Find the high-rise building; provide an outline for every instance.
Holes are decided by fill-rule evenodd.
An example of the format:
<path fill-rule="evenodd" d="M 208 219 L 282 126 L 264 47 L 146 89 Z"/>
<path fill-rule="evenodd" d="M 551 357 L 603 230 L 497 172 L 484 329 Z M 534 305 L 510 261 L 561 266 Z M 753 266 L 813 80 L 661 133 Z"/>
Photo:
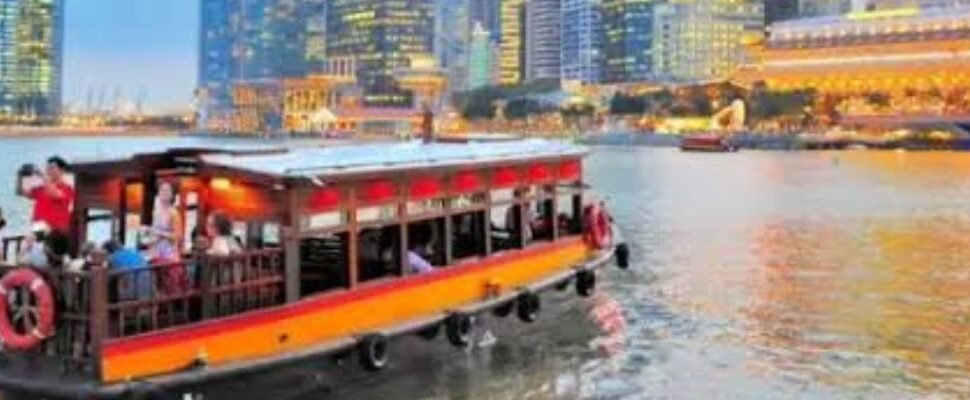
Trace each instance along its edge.
<path fill-rule="evenodd" d="M 799 0 L 769 0 L 764 1 L 765 17 L 765 25 L 768 26 L 774 23 L 798 18 L 800 14 L 799 4 Z"/>
<path fill-rule="evenodd" d="M 604 38 L 602 49 L 603 53 L 601 74 L 603 83 L 615 83 L 648 81 L 654 79 L 653 56 L 654 8 L 657 2 L 653 0 L 602 0 L 602 22 Z"/>
<path fill-rule="evenodd" d="M 468 58 L 468 76 L 465 82 L 465 90 L 472 90 L 491 85 L 496 82 L 496 63 L 498 52 L 497 46 L 492 40 L 492 36 L 490 32 L 486 31 L 480 23 L 476 23 L 473 28 L 470 39 Z"/>
<path fill-rule="evenodd" d="M 467 77 L 467 56 L 472 26 L 469 23 L 469 0 L 436 0 L 434 46 L 435 59 L 439 67 L 446 72 L 449 82 L 449 87 L 453 90 L 460 90 L 465 86 L 464 81 Z"/>
<path fill-rule="evenodd" d="M 231 92 L 234 82 L 261 79 L 269 79 L 302 76 L 322 68 L 325 55 L 323 51 L 325 0 L 202 0 L 199 64 L 199 99 L 200 123 L 204 125 L 213 120 L 222 120 L 231 107 Z"/>
<path fill-rule="evenodd" d="M 396 71 L 410 66 L 412 59 L 432 57 L 433 52 L 435 0 L 330 0 L 327 12 L 327 56 L 353 57 L 357 60 L 358 82 L 365 87 L 365 102 L 371 104 L 398 105 L 408 102 L 407 96 L 392 78 Z"/>
<path fill-rule="evenodd" d="M 655 10 L 653 57 L 654 73 L 659 79 L 669 82 L 698 82 L 728 77 L 744 62 L 744 42 L 747 37 L 764 37 L 764 2 L 756 0 L 671 0 L 667 3 L 656 5 Z"/>
<path fill-rule="evenodd" d="M 600 5 L 600 0 L 562 0 L 561 65 L 561 79 L 565 81 L 575 81 L 587 84 L 600 82 L 600 77 L 602 34 L 602 23 Z"/>
<path fill-rule="evenodd" d="M 473 27 L 475 23 L 481 24 L 484 31 L 490 32 L 490 37 L 493 43 L 498 43 L 501 39 L 501 20 L 499 7 L 501 0 L 468 0 L 468 11 L 470 23 L 470 27 Z"/>
<path fill-rule="evenodd" d="M 559 81 L 561 64 L 561 34 L 562 12 L 562 0 L 528 0 L 525 6 L 525 81 Z"/>
<path fill-rule="evenodd" d="M 8 118 L 36 120 L 53 120 L 59 115 L 61 107 L 62 53 L 63 49 L 64 7 L 63 0 L 0 0 L 0 120 Z"/>
<path fill-rule="evenodd" d="M 516 85 L 522 83 L 524 72 L 524 43 L 523 39 L 524 33 L 524 6 L 525 0 L 500 0 L 501 31 L 500 46 L 500 84 L 505 85 Z"/>

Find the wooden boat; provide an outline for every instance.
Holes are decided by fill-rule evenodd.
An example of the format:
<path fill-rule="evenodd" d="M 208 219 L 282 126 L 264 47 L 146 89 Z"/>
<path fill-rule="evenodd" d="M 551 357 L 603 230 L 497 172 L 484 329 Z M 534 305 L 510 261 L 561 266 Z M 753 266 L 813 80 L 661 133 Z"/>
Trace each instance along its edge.
<path fill-rule="evenodd" d="M 475 315 L 487 312 L 534 322 L 541 308 L 540 292 L 573 287 L 580 296 L 589 296 L 595 289 L 598 268 L 613 260 L 626 268 L 630 250 L 616 241 L 615 228 L 601 202 L 593 201 L 583 180 L 582 162 L 587 149 L 570 144 L 533 140 L 490 143 L 415 143 L 296 149 L 229 149 L 179 148 L 74 165 L 77 194 L 72 232 L 76 244 L 92 239 L 92 224 L 108 223 L 113 238 L 134 244 L 130 220 L 150 225 L 157 182 L 168 181 L 178 188 L 178 206 L 189 231 L 217 212 L 232 218 L 246 250 L 225 258 L 187 251 L 182 261 L 136 269 L 113 269 L 98 256 L 81 271 L 19 267 L 11 255 L 22 238 L 5 239 L 0 290 L 38 300 L 0 302 L 0 337 L 25 341 L 0 353 L 0 389 L 32 398 L 162 398 L 187 386 L 336 353 L 355 351 L 364 369 L 376 371 L 385 367 L 393 337 L 417 333 L 431 339 L 442 329 L 451 345 L 467 347 Z M 49 327 L 9 321 L 25 304 L 38 311 L 36 320 L 52 322 Z M 435 270 L 419 274 L 411 270 L 409 250 L 419 248 Z M 164 285 L 173 274 L 188 277 L 182 287 Z M 150 281 L 150 289 L 131 296 L 131 287 Z"/>
<path fill-rule="evenodd" d="M 684 137 L 681 141 L 680 147 L 682 151 L 689 152 L 735 152 L 739 149 L 728 138 L 718 135 L 695 135 Z"/>

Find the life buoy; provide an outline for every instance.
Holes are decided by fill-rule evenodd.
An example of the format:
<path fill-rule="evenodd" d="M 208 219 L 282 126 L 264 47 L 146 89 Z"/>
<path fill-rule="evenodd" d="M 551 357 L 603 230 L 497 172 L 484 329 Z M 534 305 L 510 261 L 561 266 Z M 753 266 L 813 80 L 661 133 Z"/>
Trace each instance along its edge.
<path fill-rule="evenodd" d="M 23 268 L 15 270 L 5 275 L 0 280 L 0 339 L 3 343 L 4 348 L 22 351 L 30 350 L 36 347 L 45 339 L 53 333 L 54 323 L 55 304 L 53 292 L 41 275 L 30 269 Z"/>
<path fill-rule="evenodd" d="M 611 220 L 604 208 L 596 204 L 588 206 L 585 210 L 585 215 L 586 237 L 588 242 L 597 249 L 603 250 L 612 245 L 612 225 Z"/>

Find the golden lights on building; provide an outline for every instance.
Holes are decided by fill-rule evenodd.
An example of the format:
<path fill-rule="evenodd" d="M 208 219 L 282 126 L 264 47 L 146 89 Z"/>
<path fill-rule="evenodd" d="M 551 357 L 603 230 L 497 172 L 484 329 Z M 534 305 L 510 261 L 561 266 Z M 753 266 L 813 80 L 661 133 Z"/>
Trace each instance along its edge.
<path fill-rule="evenodd" d="M 501 33 L 499 62 L 500 76 L 500 84 L 507 85 L 516 85 L 522 82 L 523 68 L 523 32 L 524 6 L 525 0 L 500 0 Z"/>

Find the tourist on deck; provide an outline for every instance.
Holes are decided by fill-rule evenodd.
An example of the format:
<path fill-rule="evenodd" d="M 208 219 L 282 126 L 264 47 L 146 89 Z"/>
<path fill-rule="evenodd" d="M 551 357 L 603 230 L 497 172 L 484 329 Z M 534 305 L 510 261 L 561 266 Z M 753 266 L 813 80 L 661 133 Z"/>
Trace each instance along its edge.
<path fill-rule="evenodd" d="M 163 182 L 159 184 L 153 212 L 153 222 L 151 227 L 146 228 L 148 240 L 148 252 L 150 259 L 154 262 L 165 263 L 176 262 L 181 259 L 180 251 L 183 234 L 183 228 L 180 213 L 175 206 L 176 192 L 172 184 L 168 182 Z"/>
<path fill-rule="evenodd" d="M 206 253 L 210 256 L 226 257 L 241 253 L 242 249 L 232 232 L 232 223 L 228 216 L 223 212 L 217 212 L 211 214 L 208 219 L 206 225 L 206 232 L 209 239 L 209 246 Z"/>
<path fill-rule="evenodd" d="M 66 181 L 66 175 L 69 170 L 69 164 L 61 157 L 55 156 L 48 159 L 44 172 L 34 171 L 35 179 L 27 181 L 28 185 L 24 190 L 28 197 L 34 201 L 32 222 L 45 222 L 51 229 L 52 235 L 61 234 L 67 235 L 70 230 L 71 215 L 75 194 L 74 188 Z"/>
<path fill-rule="evenodd" d="M 38 268 L 46 268 L 50 267 L 50 261 L 46 241 L 49 229 L 45 223 L 35 223 L 30 232 L 25 235 L 18 255 L 17 262 L 22 265 Z"/>
<path fill-rule="evenodd" d="M 122 246 L 119 242 L 112 240 L 103 244 L 103 250 L 108 254 L 108 264 L 113 269 L 127 272 L 120 276 L 116 286 L 111 288 L 117 290 L 118 299 L 125 300 L 146 299 L 151 296 L 152 286 L 152 272 L 148 267 L 148 262 L 138 251 Z"/>
<path fill-rule="evenodd" d="M 422 274 L 429 273 L 435 271 L 435 267 L 418 253 L 416 249 L 412 249 L 407 252 L 409 269 L 412 274 Z"/>

